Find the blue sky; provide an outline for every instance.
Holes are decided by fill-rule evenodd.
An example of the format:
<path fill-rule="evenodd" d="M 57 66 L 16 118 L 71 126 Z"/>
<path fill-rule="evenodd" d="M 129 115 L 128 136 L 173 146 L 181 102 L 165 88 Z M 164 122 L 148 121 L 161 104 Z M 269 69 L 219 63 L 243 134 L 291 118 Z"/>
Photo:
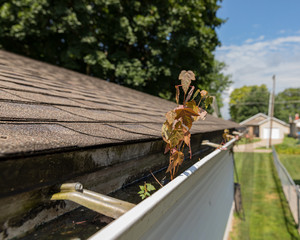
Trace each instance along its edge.
<path fill-rule="evenodd" d="M 228 110 L 229 95 L 234 88 L 238 88 L 247 85 L 257 85 L 266 84 L 269 89 L 271 89 L 272 83 L 272 75 L 276 74 L 276 93 L 280 92 L 289 87 L 300 87 L 300 0 L 259 0 L 249 0 L 245 1 L 237 0 L 224 0 L 221 4 L 221 8 L 218 12 L 218 16 L 224 19 L 229 19 L 217 30 L 218 36 L 222 44 L 215 52 L 216 58 L 226 63 L 228 67 L 224 72 L 232 75 L 233 84 L 223 96 L 225 105 L 221 110 L 223 116 L 226 120 L 230 118 Z"/>

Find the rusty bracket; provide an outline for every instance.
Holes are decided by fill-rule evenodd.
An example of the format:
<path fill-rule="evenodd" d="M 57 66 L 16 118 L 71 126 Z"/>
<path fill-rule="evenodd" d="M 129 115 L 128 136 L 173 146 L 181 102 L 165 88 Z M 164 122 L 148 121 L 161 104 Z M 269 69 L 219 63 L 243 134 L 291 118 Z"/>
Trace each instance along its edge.
<path fill-rule="evenodd" d="M 223 150 L 224 150 L 223 146 L 219 144 L 213 143 L 208 140 L 203 140 L 201 144 L 204 145 L 210 146 L 216 148 Z"/>
<path fill-rule="evenodd" d="M 116 219 L 135 206 L 135 204 L 124 201 L 117 199 L 101 194 L 91 191 L 84 189 L 82 183 L 66 183 L 61 185 L 60 189 L 61 191 L 52 195 L 51 200 L 69 200 L 79 204 L 92 210 L 112 218 Z"/>
<path fill-rule="evenodd" d="M 233 131 L 232 134 L 237 135 L 241 135 L 241 133 L 237 131 Z"/>

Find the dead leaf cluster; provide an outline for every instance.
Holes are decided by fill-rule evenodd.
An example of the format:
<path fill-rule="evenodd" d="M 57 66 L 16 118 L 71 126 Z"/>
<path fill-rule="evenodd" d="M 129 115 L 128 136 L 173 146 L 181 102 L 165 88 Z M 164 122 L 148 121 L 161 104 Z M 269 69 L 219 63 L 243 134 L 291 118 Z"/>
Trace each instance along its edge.
<path fill-rule="evenodd" d="M 178 106 L 172 110 L 166 113 L 166 120 L 162 127 L 162 135 L 163 139 L 167 144 L 165 149 L 165 153 L 170 153 L 169 165 L 167 170 L 170 174 L 172 180 L 178 172 L 179 167 L 182 163 L 184 159 L 184 155 L 183 151 L 186 145 L 189 149 L 190 158 L 192 157 L 191 144 L 191 135 L 190 130 L 194 122 L 200 120 L 204 120 L 207 114 L 207 111 L 201 108 L 200 104 L 203 99 L 206 109 L 212 102 L 212 97 L 209 96 L 207 91 L 205 90 L 200 91 L 199 88 L 194 94 L 195 87 L 190 85 L 192 80 L 195 80 L 195 75 L 192 71 L 188 71 L 182 70 L 179 76 L 179 80 L 181 80 L 181 85 L 176 85 L 176 101 Z M 180 86 L 184 93 L 182 106 L 179 104 L 180 96 Z M 195 100 L 198 95 L 200 95 L 200 99 L 197 104 Z"/>

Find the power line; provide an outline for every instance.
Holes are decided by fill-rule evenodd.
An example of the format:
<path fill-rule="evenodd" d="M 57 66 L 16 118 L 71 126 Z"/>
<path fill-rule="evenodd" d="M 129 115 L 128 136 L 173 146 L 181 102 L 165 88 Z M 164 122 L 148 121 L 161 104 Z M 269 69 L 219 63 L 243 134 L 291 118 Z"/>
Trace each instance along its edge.
<path fill-rule="evenodd" d="M 243 102 L 245 103 L 240 102 L 242 103 L 229 104 L 230 106 L 239 105 L 250 105 L 261 104 L 268 105 L 268 102 Z M 274 104 L 279 104 L 294 103 L 300 103 L 300 100 L 293 100 L 289 101 L 282 101 L 274 102 Z"/>

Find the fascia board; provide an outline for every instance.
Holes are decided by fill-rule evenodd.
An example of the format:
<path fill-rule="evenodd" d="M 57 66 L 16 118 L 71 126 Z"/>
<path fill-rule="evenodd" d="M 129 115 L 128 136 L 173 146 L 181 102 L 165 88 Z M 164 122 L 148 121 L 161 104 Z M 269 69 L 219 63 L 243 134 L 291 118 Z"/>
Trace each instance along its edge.
<path fill-rule="evenodd" d="M 274 117 L 272 119 L 277 122 L 287 127 L 290 125 L 281 120 Z M 268 118 L 264 120 L 262 120 L 262 121 L 257 124 L 260 125 L 268 121 L 270 119 Z"/>

